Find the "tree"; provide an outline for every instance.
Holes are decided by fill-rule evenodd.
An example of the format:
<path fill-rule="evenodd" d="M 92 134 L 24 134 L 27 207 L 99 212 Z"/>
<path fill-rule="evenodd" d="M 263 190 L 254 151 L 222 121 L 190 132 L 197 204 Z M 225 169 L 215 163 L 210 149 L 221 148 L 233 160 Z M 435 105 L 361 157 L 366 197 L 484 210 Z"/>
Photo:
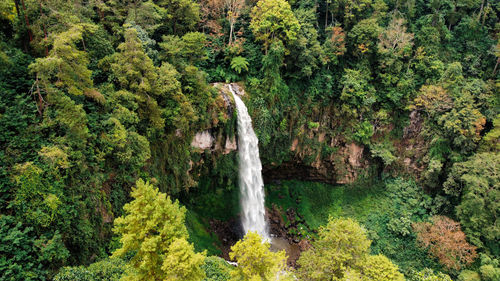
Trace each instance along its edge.
<path fill-rule="evenodd" d="M 7 0 L 0 3 L 0 19 L 4 19 L 12 22 L 15 18 L 15 4 L 13 0 Z"/>
<path fill-rule="evenodd" d="M 171 199 L 147 182 L 140 179 L 136 183 L 136 187 L 132 189 L 131 195 L 135 200 L 124 205 L 125 216 L 116 219 L 113 231 L 120 236 L 121 247 L 114 252 L 113 256 L 117 257 L 129 254 L 133 257 L 128 262 L 129 267 L 123 280 L 200 280 L 204 278 L 204 272 L 200 267 L 203 263 L 205 253 L 195 253 L 192 245 L 187 242 L 188 234 L 184 223 L 186 208 L 179 206 L 179 202 L 172 202 Z"/>
<path fill-rule="evenodd" d="M 481 133 L 486 123 L 486 119 L 476 106 L 473 98 L 470 93 L 464 92 L 461 96 L 455 99 L 454 106 L 450 111 L 445 113 L 437 119 L 438 125 L 442 126 L 447 137 L 452 140 L 454 145 L 462 150 L 462 151 L 467 152 L 473 151 L 476 147 L 481 138 Z"/>
<path fill-rule="evenodd" d="M 182 92 L 181 84 L 178 79 L 181 77 L 180 73 L 176 70 L 174 66 L 166 62 L 164 62 L 158 70 L 158 96 L 159 104 L 164 110 L 167 128 L 175 128 L 185 132 L 189 131 L 189 125 L 197 120 L 197 116 L 193 107 L 190 101 Z"/>
<path fill-rule="evenodd" d="M 399 281 L 404 281 L 404 276 L 398 271 L 398 267 L 391 262 L 388 258 L 382 255 L 369 256 L 369 249 L 371 242 L 366 236 L 366 231 L 355 221 L 349 219 L 330 219 L 326 227 L 320 227 L 317 240 L 313 242 L 312 248 L 302 253 L 297 263 L 300 266 L 297 271 L 298 277 L 302 280 L 346 280 Z"/>
<path fill-rule="evenodd" d="M 410 105 L 410 109 L 415 110 L 420 110 L 425 112 L 429 117 L 434 118 L 445 112 L 449 110 L 453 107 L 453 101 L 445 89 L 440 86 L 430 85 L 423 85 L 420 89 L 418 94 L 413 103 Z"/>
<path fill-rule="evenodd" d="M 224 0 L 224 5 L 227 10 L 227 16 L 230 26 L 229 44 L 232 44 L 233 40 L 234 28 L 234 26 L 241 13 L 241 12 L 245 7 L 245 0 Z"/>
<path fill-rule="evenodd" d="M 167 12 L 167 10 L 157 5 L 151 0 L 147 1 L 139 1 L 142 3 L 131 3 L 132 7 L 129 8 L 126 23 L 134 23 L 138 25 L 143 28 L 151 35 L 157 29 L 161 26 L 161 21 L 163 17 Z"/>
<path fill-rule="evenodd" d="M 347 219 L 330 219 L 327 225 L 320 228 L 318 232 L 318 239 L 313 242 L 312 248 L 302 253 L 297 263 L 300 266 L 297 272 L 298 277 L 307 280 L 342 280 L 347 270 L 356 270 L 360 261 L 364 261 L 369 252 L 368 252 L 371 242 L 366 236 L 366 231 L 356 222 L 349 218 Z"/>
<path fill-rule="evenodd" d="M 407 33 L 404 24 L 404 19 L 394 17 L 389 24 L 389 25 L 379 36 L 378 49 L 381 54 L 397 59 L 409 54 L 413 45 L 413 33 Z M 389 60 L 387 63 L 387 65 L 391 66 L 393 61 Z"/>
<path fill-rule="evenodd" d="M 125 267 L 125 263 L 122 259 L 116 258 L 108 258 L 92 264 L 87 267 L 80 266 L 76 267 L 66 267 L 62 268 L 54 278 L 54 281 L 72 281 L 76 280 L 95 281 L 119 281 L 123 274 Z"/>
<path fill-rule="evenodd" d="M 328 1 L 327 4 L 330 3 L 329 8 L 327 5 L 327 11 L 330 11 L 333 15 L 343 17 L 345 25 L 350 26 L 354 21 L 358 17 L 371 6 L 373 0 L 334 0 L 332 1 Z M 325 14 L 325 28 L 328 22 L 327 23 L 328 14 Z"/>
<path fill-rule="evenodd" d="M 205 34 L 198 32 L 189 32 L 180 38 L 176 36 L 171 35 L 163 36 L 163 42 L 159 44 L 163 51 L 163 55 L 168 61 L 170 63 L 177 66 L 184 66 L 189 63 L 190 64 L 199 63 L 207 58 L 206 54 L 206 50 L 204 49 L 206 42 L 206 38 Z"/>
<path fill-rule="evenodd" d="M 216 37 L 214 38 L 219 38 L 224 35 L 220 21 L 222 17 L 225 12 L 226 4 L 224 0 L 203 0 L 199 2 L 200 6 L 200 14 L 201 20 L 200 24 L 203 26 L 203 30 L 211 36 Z"/>
<path fill-rule="evenodd" d="M 395 108 L 405 108 L 408 97 L 414 93 L 415 78 L 413 72 L 407 62 L 412 53 L 413 41 L 413 34 L 406 32 L 405 20 L 394 15 L 389 24 L 378 36 L 377 51 L 380 56 L 379 61 L 379 68 L 377 74 L 383 86 L 377 91 L 377 95 L 381 101 L 389 104 L 385 107 Z"/>
<path fill-rule="evenodd" d="M 188 31 L 191 31 L 200 20 L 199 9 L 199 5 L 195 1 L 189 0 L 158 0 L 157 5 L 167 10 L 164 20 L 170 24 L 170 28 L 173 34 L 180 35 Z"/>
<path fill-rule="evenodd" d="M 30 30 L 30 35 L 33 34 L 33 41 L 29 40 L 36 51 L 40 52 L 45 49 L 44 56 L 48 55 L 49 46 L 57 39 L 59 34 L 71 29 L 76 25 L 84 25 L 86 21 L 85 13 L 90 5 L 85 5 L 84 1 L 78 0 L 73 1 L 57 0 L 46 0 L 42 1 L 38 0 L 21 0 L 24 14 L 25 13 L 27 26 Z M 28 18 L 32 20 L 30 25 Z"/>
<path fill-rule="evenodd" d="M 481 274 L 482 279 L 489 281 L 500 280 L 500 260 L 497 258 L 492 258 L 486 254 L 485 255 L 484 253 L 480 255 L 481 265 L 479 269 L 479 271 Z"/>
<path fill-rule="evenodd" d="M 315 72 L 326 59 L 324 56 L 324 52 L 318 39 L 318 32 L 316 28 L 317 19 L 316 14 L 317 12 L 315 8 L 306 9 L 304 8 L 300 8 L 293 11 L 295 16 L 299 22 L 300 27 L 297 33 L 297 39 L 288 44 L 289 54 L 288 59 L 285 63 L 287 70 L 287 75 L 298 80 L 306 78 L 308 79 L 312 77 Z"/>
<path fill-rule="evenodd" d="M 231 61 L 231 68 L 237 72 L 239 74 L 243 71 L 248 71 L 248 64 L 249 64 L 245 57 L 238 56 L 236 57 L 234 57 Z"/>
<path fill-rule="evenodd" d="M 391 262 L 388 258 L 383 255 L 379 254 L 380 255 L 374 255 L 368 256 L 365 262 L 360 265 L 361 269 L 362 280 L 377 281 L 404 281 L 405 279 L 402 273 L 398 272 L 398 267 Z"/>
<path fill-rule="evenodd" d="M 412 272 L 408 275 L 409 279 L 406 280 L 410 281 L 452 281 L 452 279 L 447 275 L 441 272 L 435 273 L 432 269 L 426 268 L 418 272 Z"/>
<path fill-rule="evenodd" d="M 163 280 L 182 281 L 197 281 L 204 278 L 205 274 L 201 267 L 204 263 L 205 257 L 205 251 L 201 254 L 195 253 L 193 244 L 191 244 L 185 239 L 175 239 L 168 248 L 168 255 L 164 258 L 162 267 L 161 268 L 166 275 Z"/>
<path fill-rule="evenodd" d="M 417 240 L 423 248 L 427 248 L 430 254 L 438 259 L 440 263 L 450 269 L 459 270 L 463 267 L 472 263 L 477 256 L 476 252 L 476 248 L 467 242 L 465 234 L 461 231 L 460 224 L 444 216 L 434 216 L 432 219 L 432 223 L 426 222 L 422 222 L 413 224 L 413 228 L 417 235 Z"/>
<path fill-rule="evenodd" d="M 339 26 L 335 26 L 331 28 L 331 36 L 325 42 L 323 46 L 325 53 L 325 62 L 334 64 L 338 63 L 338 57 L 343 55 L 346 51 L 345 40 L 346 38 L 344 30 Z"/>
<path fill-rule="evenodd" d="M 481 133 L 486 123 L 486 118 L 483 114 L 482 111 L 490 115 L 487 103 L 495 103 L 487 86 L 477 81 L 465 81 L 460 63 L 455 62 L 448 65 L 442 75 L 438 85 L 422 86 L 419 93 L 410 108 L 425 111 L 428 117 L 426 124 L 429 128 L 429 133 L 450 141 L 452 147 L 464 154 L 469 154 L 476 148 L 481 138 Z"/>
<path fill-rule="evenodd" d="M 196 32 L 190 32 L 182 35 L 182 40 L 184 44 L 182 53 L 183 57 L 187 59 L 190 64 L 195 64 L 207 59 L 205 47 L 206 41 L 206 37 L 204 33 Z"/>
<path fill-rule="evenodd" d="M 500 238 L 500 161 L 500 154 L 497 152 L 487 152 L 485 153 L 478 153 L 474 155 L 467 161 L 454 164 L 450 172 L 446 181 L 443 185 L 446 193 L 460 202 L 456 208 L 456 214 L 468 237 L 472 243 L 480 248 L 489 248 L 494 249 L 498 246 Z"/>
<path fill-rule="evenodd" d="M 477 272 L 470 270 L 464 270 L 460 272 L 460 273 L 457 280 L 460 281 L 480 281 L 482 280 L 480 274 Z"/>
<path fill-rule="evenodd" d="M 141 42 L 138 37 L 138 33 L 136 29 L 132 28 L 128 28 L 125 33 L 125 42 L 120 44 L 118 48 L 121 52 L 113 54 L 112 59 L 111 68 L 117 83 L 122 89 L 127 90 L 134 94 L 139 105 L 139 118 L 148 120 L 151 127 L 158 129 L 164 129 L 165 121 L 162 115 L 161 111 L 154 96 L 157 91 L 157 83 L 158 75 L 152 61 L 145 53 Z"/>
<path fill-rule="evenodd" d="M 369 82 L 370 78 L 369 74 L 364 71 L 351 69 L 346 69 L 341 81 L 342 91 L 340 96 L 340 100 L 343 101 L 342 107 L 342 111 L 346 114 L 356 117 L 362 116 L 363 113 L 367 112 L 375 101 L 375 89 Z"/>
<path fill-rule="evenodd" d="M 355 50 L 354 53 L 359 56 L 363 56 L 367 54 L 375 53 L 377 49 L 377 44 L 379 36 L 383 29 L 378 24 L 376 18 L 370 18 L 359 21 L 351 30 L 348 35 L 350 42 Z"/>
<path fill-rule="evenodd" d="M 495 47 L 494 53 L 497 58 L 494 69 L 493 70 L 492 76 L 494 76 L 495 75 L 498 68 L 498 66 L 500 63 L 500 38 L 499 38 Z"/>
<path fill-rule="evenodd" d="M 231 272 L 231 280 L 236 281 L 257 281 L 286 280 L 284 276 L 277 276 L 280 272 L 284 271 L 286 263 L 286 256 L 285 251 L 282 251 L 274 253 L 270 251 L 270 244 L 266 241 L 262 241 L 262 238 L 256 232 L 248 232 L 244 238 L 231 247 L 230 258 L 237 260 L 238 266 L 235 270 Z"/>
<path fill-rule="evenodd" d="M 77 103 L 73 100 L 66 93 L 72 96 L 87 95 L 85 96 L 100 95 L 94 88 L 91 76 L 92 72 L 87 67 L 89 63 L 88 57 L 85 51 L 79 50 L 76 45 L 82 38 L 84 32 L 93 32 L 97 28 L 93 25 L 87 24 L 72 25 L 69 30 L 61 33 L 54 37 L 53 47 L 45 58 L 39 58 L 33 63 L 29 67 L 32 72 L 36 74 L 36 80 L 34 86 L 37 97 L 38 110 L 41 115 L 45 108 L 52 103 L 56 116 L 56 120 L 66 128 L 73 144 L 79 146 L 84 145 L 88 136 L 87 117 L 82 105 Z M 46 94 L 46 100 L 43 98 Z"/>
<path fill-rule="evenodd" d="M 35 236 L 32 232 L 32 228 L 23 226 L 21 222 L 17 222 L 13 217 L 5 215 L 0 215 L 0 273 L 3 280 L 40 280 L 45 277 L 48 272 L 39 264 L 37 262 L 39 254 L 34 245 Z"/>
<path fill-rule="evenodd" d="M 91 77 L 91 72 L 87 67 L 89 60 L 86 52 L 78 49 L 76 43 L 82 40 L 83 32 L 92 32 L 96 30 L 96 26 L 86 24 L 72 25 L 69 30 L 56 35 L 54 38 L 53 47 L 47 57 L 38 59 L 32 64 L 29 67 L 31 71 L 37 74 L 37 82 L 46 93 L 50 93 L 53 87 L 66 90 L 68 93 L 76 96 L 88 93 L 93 90 L 93 83 Z"/>
<path fill-rule="evenodd" d="M 300 25 L 292 11 L 289 3 L 285 0 L 260 0 L 254 8 L 252 9 L 250 26 L 257 40 L 263 41 L 266 53 L 271 43 L 277 40 L 281 40 L 285 44 L 296 39 L 297 33 L 300 29 Z"/>

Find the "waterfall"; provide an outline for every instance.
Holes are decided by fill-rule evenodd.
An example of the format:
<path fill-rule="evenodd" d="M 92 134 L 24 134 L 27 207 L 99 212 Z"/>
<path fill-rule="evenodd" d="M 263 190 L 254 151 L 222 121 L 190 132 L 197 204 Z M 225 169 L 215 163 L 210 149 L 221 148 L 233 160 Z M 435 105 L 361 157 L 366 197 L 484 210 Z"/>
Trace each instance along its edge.
<path fill-rule="evenodd" d="M 238 147 L 239 159 L 239 172 L 240 200 L 242 215 L 242 223 L 245 234 L 249 231 L 253 231 L 258 233 L 266 240 L 270 241 L 265 215 L 264 198 L 264 186 L 261 172 L 262 168 L 259 156 L 258 140 L 252 128 L 252 122 L 247 109 L 244 103 L 234 91 L 230 83 L 229 88 L 235 100 L 237 115 Z"/>

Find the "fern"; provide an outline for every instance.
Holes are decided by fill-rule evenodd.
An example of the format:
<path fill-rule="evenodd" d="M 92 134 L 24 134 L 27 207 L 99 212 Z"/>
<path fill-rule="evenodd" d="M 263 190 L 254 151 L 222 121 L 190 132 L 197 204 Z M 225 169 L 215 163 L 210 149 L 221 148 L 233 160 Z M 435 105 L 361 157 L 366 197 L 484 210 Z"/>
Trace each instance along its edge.
<path fill-rule="evenodd" d="M 237 72 L 239 74 L 241 74 L 242 70 L 247 71 L 248 71 L 248 64 L 249 64 L 246 58 L 239 56 L 235 57 L 231 60 L 231 68 Z"/>

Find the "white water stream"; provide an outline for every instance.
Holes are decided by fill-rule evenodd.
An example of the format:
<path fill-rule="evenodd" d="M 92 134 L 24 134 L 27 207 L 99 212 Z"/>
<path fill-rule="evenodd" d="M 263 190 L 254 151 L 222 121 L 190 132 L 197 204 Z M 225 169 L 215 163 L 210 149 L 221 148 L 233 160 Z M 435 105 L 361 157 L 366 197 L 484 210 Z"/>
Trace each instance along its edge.
<path fill-rule="evenodd" d="M 262 168 L 259 156 L 258 140 L 252 128 L 252 122 L 247 109 L 244 103 L 234 91 L 230 83 L 229 88 L 234 98 L 237 111 L 238 150 L 239 156 L 239 174 L 240 196 L 242 216 L 242 223 L 245 234 L 249 231 L 257 232 L 265 240 L 270 241 L 268 227 L 266 222 L 264 202 L 265 198 L 263 181 L 261 172 Z"/>

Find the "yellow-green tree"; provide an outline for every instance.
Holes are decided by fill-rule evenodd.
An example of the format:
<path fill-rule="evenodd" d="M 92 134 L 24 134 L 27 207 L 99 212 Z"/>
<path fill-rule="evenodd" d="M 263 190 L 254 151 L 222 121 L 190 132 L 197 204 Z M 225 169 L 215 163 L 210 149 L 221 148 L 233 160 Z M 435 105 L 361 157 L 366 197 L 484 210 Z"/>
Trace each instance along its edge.
<path fill-rule="evenodd" d="M 115 53 L 112 58 L 111 69 L 116 79 L 117 84 L 124 90 L 132 92 L 138 102 L 139 106 L 138 112 L 141 119 L 147 119 L 151 127 L 158 129 L 163 129 L 165 124 L 161 109 L 158 105 L 157 100 L 153 97 L 158 93 L 157 84 L 158 77 L 157 70 L 152 61 L 144 51 L 142 43 L 139 38 L 137 30 L 133 28 L 128 28 L 125 32 L 125 41 L 118 46 L 120 53 Z"/>
<path fill-rule="evenodd" d="M 82 105 L 75 102 L 71 97 L 83 95 L 92 96 L 101 96 L 94 88 L 91 76 L 92 72 L 88 68 L 89 60 L 86 52 L 78 48 L 76 44 L 81 41 L 85 32 L 95 32 L 96 26 L 89 24 L 72 25 L 67 31 L 54 35 L 53 47 L 46 57 L 37 59 L 29 67 L 31 71 L 36 74 L 36 80 L 34 90 L 36 94 L 39 114 L 42 114 L 47 107 L 53 109 L 56 114 L 55 120 L 66 130 L 73 142 L 80 145 L 84 144 L 88 135 L 87 117 Z"/>
<path fill-rule="evenodd" d="M 447 275 L 441 272 L 434 273 L 433 269 L 425 268 L 424 269 L 418 272 L 414 271 L 409 273 L 408 276 L 408 281 L 452 281 L 452 279 Z"/>
<path fill-rule="evenodd" d="M 200 267 L 204 262 L 205 253 L 195 253 L 193 246 L 187 242 L 188 233 L 184 224 L 186 208 L 180 206 L 178 202 L 172 202 L 170 198 L 149 183 L 139 179 L 130 195 L 135 199 L 124 206 L 126 215 L 115 220 L 114 232 L 121 236 L 120 241 L 122 246 L 114 252 L 112 256 L 123 256 L 130 253 L 132 257 L 128 264 L 127 271 L 123 279 L 128 280 L 178 280 L 189 281 L 202 280 L 205 274 Z"/>
<path fill-rule="evenodd" d="M 50 87 L 66 90 L 69 94 L 76 95 L 81 95 L 92 90 L 93 84 L 91 77 L 91 72 L 87 67 L 89 60 L 86 52 L 77 48 L 76 43 L 82 40 L 84 32 L 95 32 L 96 26 L 88 24 L 79 24 L 72 26 L 66 31 L 54 36 L 53 48 L 49 53 L 47 57 L 37 59 L 34 63 L 30 65 L 30 70 L 37 74 L 37 80 L 45 92 L 50 93 Z"/>
<path fill-rule="evenodd" d="M 285 251 L 276 252 L 274 253 L 270 251 L 270 244 L 267 242 L 263 242 L 261 237 L 256 232 L 248 232 L 244 238 L 231 247 L 230 258 L 234 259 L 238 262 L 238 266 L 235 270 L 231 272 L 231 281 L 247 281 L 288 280 L 289 276 L 284 273 L 286 262 L 286 256 Z"/>
<path fill-rule="evenodd" d="M 297 33 L 300 28 L 300 24 L 292 11 L 289 3 L 285 0 L 260 0 L 252 10 L 250 27 L 255 35 L 256 39 L 264 42 L 266 52 L 271 43 L 277 40 L 281 40 L 285 43 L 295 40 L 297 37 Z"/>
<path fill-rule="evenodd" d="M 341 218 L 339 219 L 330 219 L 327 226 L 319 228 L 318 238 L 313 244 L 312 248 L 302 253 L 297 263 L 300 267 L 297 272 L 298 277 L 303 280 L 319 280 L 323 281 L 328 280 L 365 280 L 404 281 L 403 275 L 398 272 L 398 268 L 386 257 L 382 255 L 369 256 L 369 249 L 371 242 L 366 236 L 366 231 L 355 221 L 349 218 L 345 219 Z"/>
<path fill-rule="evenodd" d="M 305 280 L 341 280 L 347 270 L 356 266 L 359 261 L 367 256 L 371 241 L 367 239 L 364 229 L 358 223 L 351 219 L 336 219 L 328 221 L 327 226 L 319 228 L 318 238 L 313 244 L 312 248 L 302 253 L 298 261 L 299 268 L 298 273 L 299 277 Z"/>
<path fill-rule="evenodd" d="M 386 281 L 390 280 L 397 281 L 405 281 L 403 274 L 398 271 L 398 267 L 392 263 L 390 259 L 383 255 L 379 254 L 380 255 L 374 255 L 368 256 L 365 262 L 360 265 L 363 278 L 362 280 L 379 281 Z"/>

